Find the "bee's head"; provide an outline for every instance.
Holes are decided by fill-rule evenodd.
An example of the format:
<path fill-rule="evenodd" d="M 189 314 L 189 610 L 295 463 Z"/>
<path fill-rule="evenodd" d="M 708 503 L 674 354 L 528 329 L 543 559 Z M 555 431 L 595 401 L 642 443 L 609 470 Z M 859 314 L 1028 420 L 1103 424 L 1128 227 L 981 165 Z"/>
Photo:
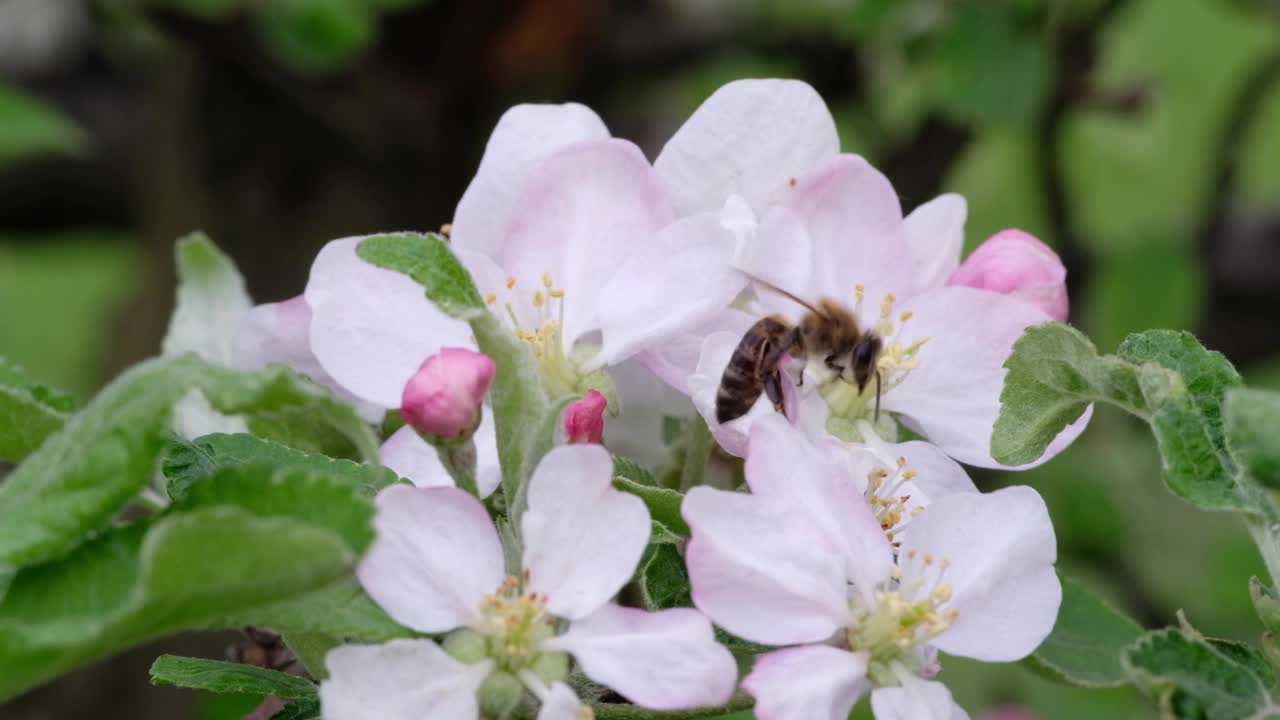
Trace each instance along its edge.
<path fill-rule="evenodd" d="M 882 339 L 872 331 L 865 332 L 852 349 L 850 364 L 858 391 L 862 392 L 876 371 L 877 362 L 882 346 Z"/>

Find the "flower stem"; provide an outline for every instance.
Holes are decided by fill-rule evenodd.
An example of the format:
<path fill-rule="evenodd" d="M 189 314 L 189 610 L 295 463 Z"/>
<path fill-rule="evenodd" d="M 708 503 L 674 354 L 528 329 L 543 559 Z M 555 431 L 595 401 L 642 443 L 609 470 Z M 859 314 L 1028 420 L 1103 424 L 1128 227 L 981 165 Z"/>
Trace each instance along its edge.
<path fill-rule="evenodd" d="M 688 422 L 688 432 L 686 437 L 685 456 L 680 478 L 680 492 L 686 492 L 693 487 L 702 483 L 706 466 L 710 456 L 713 440 L 709 427 L 700 415 L 696 415 Z"/>
<path fill-rule="evenodd" d="M 442 463 L 458 487 L 474 496 L 479 497 L 479 493 L 476 481 L 476 451 L 474 441 L 469 437 L 464 440 L 456 441 L 447 441 L 437 440 L 433 442 Z"/>

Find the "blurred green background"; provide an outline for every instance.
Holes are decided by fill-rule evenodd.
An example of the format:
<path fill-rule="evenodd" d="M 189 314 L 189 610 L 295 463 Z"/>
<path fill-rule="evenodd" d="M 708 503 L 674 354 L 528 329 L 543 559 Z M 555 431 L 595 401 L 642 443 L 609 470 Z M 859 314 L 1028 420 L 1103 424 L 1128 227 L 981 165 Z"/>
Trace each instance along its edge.
<path fill-rule="evenodd" d="M 1054 246 L 1068 265 L 1072 320 L 1108 352 L 1130 331 L 1154 327 L 1189 329 L 1234 361 L 1253 384 L 1280 389 L 1280 1 L 1256 0 L 241 0 L 0 0 L 0 352 L 45 382 L 86 397 L 109 376 L 156 350 L 172 302 L 171 243 L 180 234 L 202 227 L 235 257 L 258 301 L 283 299 L 301 290 L 314 251 L 329 238 L 387 229 L 433 229 L 448 220 L 500 112 L 516 102 L 578 100 L 598 110 L 615 134 L 638 141 L 651 155 L 696 105 L 721 83 L 743 76 L 805 78 L 823 94 L 837 117 L 845 149 L 866 155 L 890 176 L 907 210 L 946 190 L 969 198 L 968 247 L 1005 227 L 1021 227 Z M 1237 520 L 1195 510 L 1162 490 L 1158 457 L 1143 426 L 1103 409 L 1079 443 L 1046 467 L 1022 474 L 975 473 L 981 486 L 1031 482 L 1046 496 L 1058 530 L 1061 565 L 1150 627 L 1172 623 L 1179 608 L 1208 635 L 1257 639 L 1245 581 L 1262 566 Z M 145 668 L 157 648 L 147 648 L 90 668 L 1 707 L 0 718 L 239 718 L 248 708 L 147 686 Z M 1014 704 L 1041 719 L 1153 717 L 1134 691 L 1067 689 L 1015 667 L 947 660 L 943 677 L 972 715 Z M 166 649 L 217 656 L 228 637 L 168 640 Z"/>

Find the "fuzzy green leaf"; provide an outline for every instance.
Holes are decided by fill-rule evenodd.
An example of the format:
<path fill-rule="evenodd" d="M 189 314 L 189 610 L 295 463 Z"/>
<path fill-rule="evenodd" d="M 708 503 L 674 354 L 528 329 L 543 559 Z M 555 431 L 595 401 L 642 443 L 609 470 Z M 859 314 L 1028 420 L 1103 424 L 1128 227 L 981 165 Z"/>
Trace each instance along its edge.
<path fill-rule="evenodd" d="M 158 686 L 169 686 L 200 690 L 216 693 L 273 696 L 289 699 L 313 698 L 317 696 L 317 688 L 313 683 L 303 678 L 274 670 L 239 663 L 170 655 L 161 655 L 154 662 L 150 669 L 151 684 Z"/>
<path fill-rule="evenodd" d="M 1156 700 L 1169 715 L 1179 718 L 1213 718 L 1217 720 L 1244 720 L 1272 702 L 1263 682 L 1248 665 L 1230 657 L 1201 637 L 1191 637 L 1182 630 L 1168 629 L 1149 633 L 1127 648 L 1122 655 L 1122 661 L 1135 685 Z"/>
<path fill-rule="evenodd" d="M 396 623 L 366 594 L 353 577 L 293 598 L 242 610 L 213 619 L 204 626 L 208 629 L 238 629 L 247 625 L 272 629 L 287 636 L 300 633 L 329 635 L 353 641 L 368 642 L 380 642 L 400 637 L 414 637 L 416 633 Z"/>
<path fill-rule="evenodd" d="M 677 607 L 692 607 L 691 588 L 684 560 L 676 545 L 671 543 L 662 543 L 653 546 L 641 570 L 643 596 L 648 610 L 658 610 Z"/>
<path fill-rule="evenodd" d="M 1231 388 L 1226 393 L 1223 411 L 1227 444 L 1236 463 L 1256 481 L 1273 489 L 1280 489 L 1280 421 L 1280 393 L 1244 388 Z"/>
<path fill-rule="evenodd" d="M 1137 370 L 1132 364 L 1110 357 L 1100 357 L 1092 343 L 1076 329 L 1060 323 L 1048 323 L 1030 328 L 1016 343 L 1004 366 L 1008 371 L 1000 398 L 1001 410 L 995 425 L 991 445 L 992 456 L 999 462 L 1010 465 L 1026 464 L 1040 457 L 1050 442 L 1068 425 L 1078 419 L 1091 402 L 1106 401 L 1142 417 L 1149 415 L 1146 402 L 1138 383 Z"/>
<path fill-rule="evenodd" d="M 16 462 L 21 460 L 37 448 L 66 422 L 74 406 L 69 396 L 46 387 L 29 379 L 20 368 L 0 358 L 0 461 Z"/>
<path fill-rule="evenodd" d="M 206 361 L 232 367 L 235 360 L 234 341 L 240 325 L 252 306 L 243 278 L 232 260 L 203 233 L 193 233 L 178 240 L 175 246 L 175 261 L 178 283 L 176 303 L 162 347 L 164 355 L 177 355 L 187 352 L 194 352 Z"/>
<path fill-rule="evenodd" d="M 690 529 L 681 514 L 681 505 L 685 496 L 676 490 L 641 484 L 625 477 L 614 477 L 614 488 L 635 495 L 645 502 L 652 518 L 680 536 L 689 537 Z"/>
<path fill-rule="evenodd" d="M 635 461 L 619 455 L 614 454 L 612 457 L 614 466 L 613 473 L 616 477 L 627 479 L 639 485 L 652 486 L 658 486 L 652 471 Z"/>
<path fill-rule="evenodd" d="M 0 701 L 57 675 L 141 642 L 173 632 L 207 626 L 212 620 L 318 588 L 350 572 L 357 556 L 337 533 L 287 517 L 259 517 L 236 507 L 208 507 L 108 531 L 56 562 L 24 568 L 15 576 L 0 605 Z"/>
<path fill-rule="evenodd" d="M 1024 663 L 1062 682 L 1083 687 L 1111 687 L 1127 684 L 1129 679 L 1120 661 L 1121 651 L 1140 637 L 1143 631 L 1136 622 L 1113 608 L 1073 579 L 1060 576 L 1063 588 L 1062 602 L 1055 625 L 1049 636 Z"/>
<path fill-rule="evenodd" d="M 320 720 L 321 716 L 319 698 L 302 699 L 291 702 L 278 712 L 272 716 L 271 720 Z"/>
<path fill-rule="evenodd" d="M 88 139 L 82 129 L 60 111 L 41 100 L 7 83 L 0 83 L 0 166 L 38 156 L 50 154 L 78 154 L 88 146 Z"/>
<path fill-rule="evenodd" d="M 371 236 L 361 241 L 357 250 L 358 255 L 371 264 L 407 275 L 424 287 L 428 298 L 447 314 L 466 320 L 485 310 L 484 303 L 468 271 L 452 252 L 447 242 L 437 234 L 396 233 Z"/>

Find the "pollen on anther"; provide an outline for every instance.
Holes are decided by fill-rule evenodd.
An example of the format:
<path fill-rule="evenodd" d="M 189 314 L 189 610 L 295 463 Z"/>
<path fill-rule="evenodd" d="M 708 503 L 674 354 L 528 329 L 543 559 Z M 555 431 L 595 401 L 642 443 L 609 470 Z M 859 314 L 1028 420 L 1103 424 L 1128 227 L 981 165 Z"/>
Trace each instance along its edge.
<path fill-rule="evenodd" d="M 543 286 L 548 289 L 552 288 L 553 284 L 553 280 L 551 274 L 548 272 L 543 272 L 541 278 Z"/>
<path fill-rule="evenodd" d="M 496 302 L 497 296 L 495 292 L 490 292 L 485 296 L 485 300 L 486 304 L 492 304 Z"/>
<path fill-rule="evenodd" d="M 896 461 L 897 467 L 901 468 L 905 467 L 907 463 L 906 457 L 898 457 Z"/>
<path fill-rule="evenodd" d="M 532 300 L 534 307 L 540 307 L 544 305 L 545 299 L 544 294 L 540 291 L 536 291 L 533 296 Z"/>
<path fill-rule="evenodd" d="M 905 311 L 899 316 L 899 320 L 901 323 L 905 323 L 913 317 L 913 311 Z"/>
<path fill-rule="evenodd" d="M 440 233 L 447 237 L 451 236 L 452 230 L 452 223 L 445 223 L 440 226 Z"/>
<path fill-rule="evenodd" d="M 513 276 L 509 276 L 506 280 L 505 284 L 508 289 L 511 289 L 515 287 L 517 283 L 517 279 Z"/>
<path fill-rule="evenodd" d="M 565 294 L 564 290 L 559 288 L 549 289 L 548 294 L 553 298 L 563 298 Z"/>

